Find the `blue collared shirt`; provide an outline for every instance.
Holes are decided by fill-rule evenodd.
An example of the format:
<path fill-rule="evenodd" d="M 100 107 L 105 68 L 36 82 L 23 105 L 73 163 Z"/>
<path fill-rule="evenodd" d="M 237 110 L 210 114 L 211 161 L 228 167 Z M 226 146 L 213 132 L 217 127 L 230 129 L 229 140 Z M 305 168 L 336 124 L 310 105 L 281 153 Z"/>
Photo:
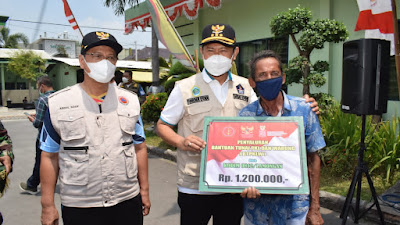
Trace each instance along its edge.
<path fill-rule="evenodd" d="M 317 115 L 311 110 L 310 104 L 305 102 L 303 98 L 287 95 L 282 91 L 284 102 L 281 116 L 302 116 L 304 124 L 305 132 L 305 136 L 306 146 L 307 152 L 315 152 L 321 149 L 326 146 Z M 265 112 L 260 104 L 260 100 L 257 100 L 244 108 L 239 112 L 239 116 L 272 116 Z"/>
<path fill-rule="evenodd" d="M 304 224 L 309 206 L 309 195 L 261 195 L 261 197 L 256 199 L 244 198 L 244 219 L 246 223 L 257 224 L 274 224 L 278 225 L 290 223 L 291 224 Z M 305 133 L 306 148 L 308 153 L 315 152 L 321 149 L 326 145 L 323 137 L 317 115 L 313 112 L 309 104 L 302 98 L 287 95 L 282 91 L 284 101 L 281 116 L 302 116 L 303 118 Z M 272 116 L 265 112 L 260 103 L 260 99 L 243 108 L 239 113 L 239 116 Z"/>

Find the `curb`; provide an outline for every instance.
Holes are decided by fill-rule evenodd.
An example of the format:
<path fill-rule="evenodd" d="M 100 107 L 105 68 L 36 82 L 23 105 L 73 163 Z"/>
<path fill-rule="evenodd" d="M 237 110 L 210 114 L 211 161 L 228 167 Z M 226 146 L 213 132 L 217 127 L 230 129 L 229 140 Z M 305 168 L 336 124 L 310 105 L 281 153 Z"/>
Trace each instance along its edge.
<path fill-rule="evenodd" d="M 20 115 L 14 116 L 16 115 L 12 115 L 10 116 L 0 116 L 0 120 L 17 120 L 26 119 L 28 118 L 24 115 L 18 116 Z"/>
<path fill-rule="evenodd" d="M 319 191 L 320 199 L 320 206 L 337 212 L 341 212 L 343 207 L 345 203 L 346 197 L 336 194 L 324 191 Z M 386 206 L 379 199 L 380 206 L 385 218 L 385 223 L 388 225 L 393 225 L 400 224 L 400 215 L 394 213 L 394 210 L 390 207 Z M 147 145 L 148 153 L 166 159 L 176 162 L 177 155 L 176 151 L 161 149 L 157 147 Z M 370 221 L 377 222 L 379 225 L 380 222 L 376 207 L 372 207 L 362 218 L 362 219 L 366 219 Z M 361 200 L 360 203 L 360 214 L 370 207 L 372 203 Z M 348 217 L 347 221 L 354 220 L 350 216 L 353 213 L 349 212 L 349 219 Z M 352 200 L 353 206 L 355 205 L 355 199 Z"/>

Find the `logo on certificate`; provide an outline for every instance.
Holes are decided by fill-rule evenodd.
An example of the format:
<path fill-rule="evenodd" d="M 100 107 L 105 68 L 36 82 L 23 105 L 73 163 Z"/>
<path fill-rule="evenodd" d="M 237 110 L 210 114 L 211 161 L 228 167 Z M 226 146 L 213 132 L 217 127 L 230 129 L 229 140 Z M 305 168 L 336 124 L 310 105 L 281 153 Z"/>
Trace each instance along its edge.
<path fill-rule="evenodd" d="M 230 127 L 225 127 L 222 132 L 225 137 L 230 137 L 234 135 L 235 133 L 235 132 L 234 128 Z"/>
<path fill-rule="evenodd" d="M 241 126 L 241 137 L 246 138 L 252 138 L 253 136 L 254 126 Z"/>
<path fill-rule="evenodd" d="M 259 137 L 266 137 L 267 136 L 266 129 L 265 130 L 266 126 L 260 126 L 259 129 L 260 127 L 259 132 Z"/>

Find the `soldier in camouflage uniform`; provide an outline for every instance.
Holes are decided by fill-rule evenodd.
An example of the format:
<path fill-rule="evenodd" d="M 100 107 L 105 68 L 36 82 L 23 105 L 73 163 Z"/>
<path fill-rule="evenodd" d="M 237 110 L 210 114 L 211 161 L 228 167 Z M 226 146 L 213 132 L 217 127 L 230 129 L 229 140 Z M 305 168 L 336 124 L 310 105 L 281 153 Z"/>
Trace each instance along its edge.
<path fill-rule="evenodd" d="M 0 122 L 0 198 L 4 193 L 5 191 L 8 186 L 8 177 L 7 179 L 8 174 L 12 171 L 12 165 L 14 158 L 14 156 L 12 150 L 12 142 L 10 137 L 8 136 L 7 131 L 4 127 L 1 121 Z M 1 213 L 0 214 L 0 224 L 2 224 L 3 220 Z"/>

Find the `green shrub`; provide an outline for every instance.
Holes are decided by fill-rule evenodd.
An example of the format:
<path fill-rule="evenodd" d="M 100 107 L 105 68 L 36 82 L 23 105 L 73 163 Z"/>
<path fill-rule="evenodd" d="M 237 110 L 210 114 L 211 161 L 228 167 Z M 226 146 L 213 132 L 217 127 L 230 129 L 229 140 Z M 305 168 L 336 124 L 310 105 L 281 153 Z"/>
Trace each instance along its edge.
<path fill-rule="evenodd" d="M 163 57 L 159 57 L 159 66 L 162 67 L 169 68 L 169 64 L 167 62 Z"/>
<path fill-rule="evenodd" d="M 339 103 L 335 102 L 332 107 L 332 109 L 321 115 L 320 119 L 322 132 L 323 132 L 327 146 L 321 153 L 321 158 L 324 166 L 334 175 L 344 178 L 351 177 L 357 162 L 357 158 L 360 147 L 362 123 L 361 116 L 341 112 Z M 390 184 L 396 181 L 400 178 L 398 173 L 400 166 L 400 139 L 399 135 L 400 123 L 400 117 L 391 121 L 382 122 L 379 126 L 371 123 L 372 116 L 367 116 L 366 121 L 365 143 L 366 149 L 364 153 L 364 160 L 368 165 L 372 174 L 385 178 L 385 184 Z"/>
<path fill-rule="evenodd" d="M 172 65 L 169 72 L 169 75 L 177 75 L 186 73 L 190 73 L 194 74 L 195 72 L 188 69 L 181 63 L 178 61 Z"/>
<path fill-rule="evenodd" d="M 160 116 L 160 114 L 164 107 L 168 98 L 168 97 L 167 93 L 162 92 L 164 93 L 151 94 L 147 96 L 145 101 L 142 105 L 141 107 L 142 119 L 146 121 L 153 122 L 157 122 Z"/>
<path fill-rule="evenodd" d="M 321 129 L 324 135 L 327 146 L 321 154 L 321 158 L 324 165 L 331 169 L 332 174 L 345 178 L 350 177 L 357 162 L 357 155 L 359 147 L 361 128 L 361 119 L 355 115 L 342 113 L 339 105 L 336 101 L 331 109 L 320 116 L 321 125 Z"/>
<path fill-rule="evenodd" d="M 193 75 L 193 73 L 186 73 L 182 74 L 176 77 L 171 78 L 166 81 L 165 80 L 164 86 L 167 93 L 170 93 L 174 87 L 175 86 L 175 82 L 179 80 L 181 80 L 185 78 L 189 77 Z"/>
<path fill-rule="evenodd" d="M 316 98 L 314 99 L 318 102 L 319 110 L 321 114 L 322 115 L 328 112 L 331 112 L 335 106 L 335 101 L 332 95 L 324 93 L 317 93 L 315 94 L 310 94 L 311 97 Z"/>
<path fill-rule="evenodd" d="M 385 121 L 381 123 L 379 129 L 375 131 L 374 135 L 370 142 L 368 150 L 370 154 L 367 156 L 371 158 L 371 166 L 370 171 L 378 174 L 382 174 L 385 179 L 386 183 L 391 183 L 395 182 L 400 178 L 399 173 L 395 173 L 400 170 L 400 137 L 399 133 L 400 125 L 400 117 L 396 118 L 394 116 L 391 122 Z"/>

